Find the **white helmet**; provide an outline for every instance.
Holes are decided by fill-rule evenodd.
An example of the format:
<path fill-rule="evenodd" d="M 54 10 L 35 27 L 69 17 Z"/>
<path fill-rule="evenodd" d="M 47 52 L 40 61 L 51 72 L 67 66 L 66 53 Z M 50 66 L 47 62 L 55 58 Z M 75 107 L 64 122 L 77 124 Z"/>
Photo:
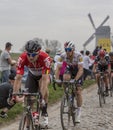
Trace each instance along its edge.
<path fill-rule="evenodd" d="M 71 41 L 67 42 L 64 44 L 65 49 L 66 48 L 70 48 L 75 49 L 75 46 L 73 42 Z"/>

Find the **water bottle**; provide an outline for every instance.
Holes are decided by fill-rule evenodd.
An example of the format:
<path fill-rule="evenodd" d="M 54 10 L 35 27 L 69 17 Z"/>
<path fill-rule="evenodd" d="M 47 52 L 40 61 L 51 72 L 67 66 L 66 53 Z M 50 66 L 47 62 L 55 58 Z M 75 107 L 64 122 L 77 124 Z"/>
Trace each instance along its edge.
<path fill-rule="evenodd" d="M 39 114 L 40 113 L 36 112 L 31 113 L 33 114 L 33 118 L 34 122 L 35 125 L 39 125 Z"/>

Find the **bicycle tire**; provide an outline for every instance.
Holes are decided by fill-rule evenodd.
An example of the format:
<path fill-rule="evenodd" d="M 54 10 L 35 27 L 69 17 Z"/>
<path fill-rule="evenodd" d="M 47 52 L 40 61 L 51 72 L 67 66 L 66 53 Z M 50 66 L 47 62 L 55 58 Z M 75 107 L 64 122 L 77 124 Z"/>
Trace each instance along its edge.
<path fill-rule="evenodd" d="M 113 76 L 110 83 L 110 95 L 112 98 L 113 94 Z"/>
<path fill-rule="evenodd" d="M 72 97 L 72 102 L 71 106 L 72 104 L 72 110 L 71 108 L 72 111 L 71 113 L 72 115 L 73 124 L 75 127 L 76 123 L 75 121 L 76 117 L 78 108 L 76 106 L 76 100 L 74 94 Z"/>
<path fill-rule="evenodd" d="M 33 121 L 31 116 L 26 113 L 25 112 L 22 116 L 21 121 L 20 119 L 19 130 L 25 130 L 26 128 L 27 119 L 29 122 L 29 130 L 35 130 L 33 126 Z"/>
<path fill-rule="evenodd" d="M 101 79 L 99 83 L 99 101 L 100 107 L 103 107 L 103 104 L 107 103 L 106 102 L 105 97 L 104 86 L 105 88 L 103 79 Z"/>
<path fill-rule="evenodd" d="M 72 112 L 73 109 L 73 111 L 75 110 L 70 107 L 70 102 L 69 95 L 63 95 L 61 102 L 60 110 L 60 114 L 61 124 L 63 130 L 67 130 L 71 127 L 69 126 L 75 126 L 75 116 Z"/>
<path fill-rule="evenodd" d="M 39 102 L 37 102 L 36 111 L 38 112 L 39 116 L 38 120 L 39 120 L 40 123 L 40 112 L 41 110 L 40 111 L 40 106 Z M 39 122 L 39 125 L 35 125 L 35 130 L 41 130 L 40 124 Z"/>

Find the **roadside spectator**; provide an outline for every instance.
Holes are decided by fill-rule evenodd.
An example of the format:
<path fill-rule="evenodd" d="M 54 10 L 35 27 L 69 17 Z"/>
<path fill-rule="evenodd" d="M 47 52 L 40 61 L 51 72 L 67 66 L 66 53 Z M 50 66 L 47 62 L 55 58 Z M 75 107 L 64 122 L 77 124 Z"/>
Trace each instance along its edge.
<path fill-rule="evenodd" d="M 16 66 L 17 64 L 16 63 L 11 65 L 10 73 L 16 75 Z"/>
<path fill-rule="evenodd" d="M 97 45 L 93 52 L 93 56 L 95 56 L 95 58 L 98 54 L 99 49 L 100 51 L 100 47 L 98 46 Z"/>
<path fill-rule="evenodd" d="M 10 42 L 7 42 L 5 45 L 5 50 L 1 52 L 0 59 L 0 65 L 1 77 L 1 81 L 4 82 L 8 82 L 8 77 L 10 73 L 11 65 L 15 64 L 16 62 L 14 59 L 13 61 L 10 55 L 10 52 L 12 45 Z"/>
<path fill-rule="evenodd" d="M 59 62 L 61 53 L 61 49 L 57 49 L 59 50 L 56 50 L 56 54 L 54 58 L 54 71 L 56 71 L 57 63 Z"/>
<path fill-rule="evenodd" d="M 11 74 L 10 74 L 8 78 L 10 78 L 7 80 L 9 81 L 1 84 L 0 85 L 0 109 L 2 109 L 0 115 L 1 118 L 3 118 L 7 117 L 7 114 L 6 114 L 10 108 L 11 109 L 16 103 L 17 102 L 22 102 L 24 99 L 24 97 L 19 98 L 19 97 L 16 98 L 12 100 L 11 96 L 13 91 L 13 87 L 15 79 L 15 76 L 17 75 Z"/>
<path fill-rule="evenodd" d="M 83 66 L 84 70 L 83 79 L 85 80 L 88 75 L 92 77 L 90 78 L 93 78 L 93 74 L 91 70 L 89 69 L 90 63 L 91 65 L 90 56 L 89 58 L 90 52 L 88 51 L 86 51 L 85 56 L 83 58 Z"/>

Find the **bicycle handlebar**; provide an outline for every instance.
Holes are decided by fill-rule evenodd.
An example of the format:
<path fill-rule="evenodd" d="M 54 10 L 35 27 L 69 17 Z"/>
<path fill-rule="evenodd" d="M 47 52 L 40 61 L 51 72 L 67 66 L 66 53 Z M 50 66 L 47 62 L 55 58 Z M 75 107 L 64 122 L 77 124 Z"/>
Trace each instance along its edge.
<path fill-rule="evenodd" d="M 39 96 L 39 91 L 38 93 L 34 93 L 24 92 L 17 92 L 19 93 L 15 93 L 11 94 L 14 96 L 18 95 L 19 97 L 19 95 L 26 96 Z"/>

